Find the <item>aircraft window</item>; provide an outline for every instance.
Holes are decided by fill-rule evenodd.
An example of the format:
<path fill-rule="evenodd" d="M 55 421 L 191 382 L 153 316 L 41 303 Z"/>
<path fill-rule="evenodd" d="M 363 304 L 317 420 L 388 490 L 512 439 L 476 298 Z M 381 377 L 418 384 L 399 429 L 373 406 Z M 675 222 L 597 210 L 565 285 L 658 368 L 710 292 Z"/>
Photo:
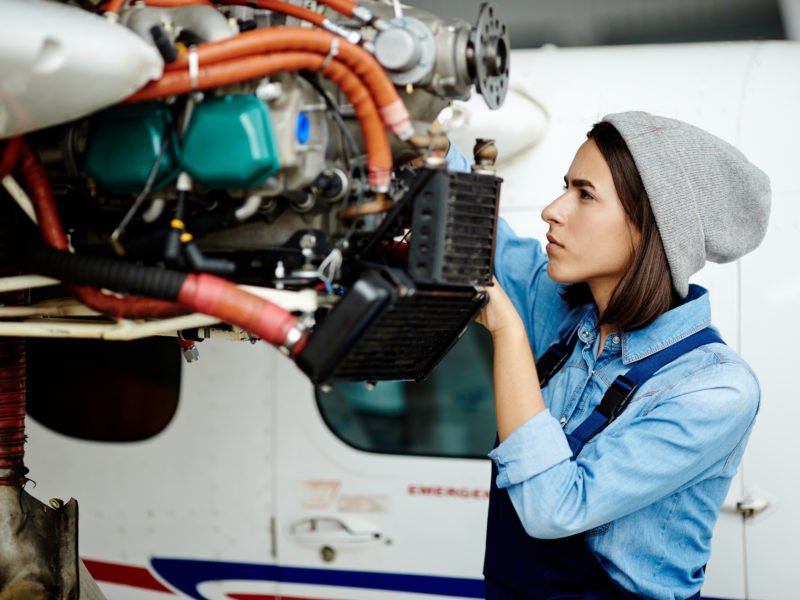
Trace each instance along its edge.
<path fill-rule="evenodd" d="M 485 458 L 493 445 L 496 431 L 493 404 L 492 365 L 492 338 L 482 326 L 473 324 L 424 382 L 380 382 L 370 391 L 364 383 L 335 384 L 329 391 L 316 387 L 317 400 L 324 419 L 335 434 L 349 444 L 363 450 L 388 453 Z"/>
<path fill-rule="evenodd" d="M 153 436 L 163 430 L 173 417 L 177 408 L 182 360 L 176 339 L 168 337 L 157 337 L 125 342 L 73 339 L 44 339 L 28 338 L 27 343 L 27 413 L 41 424 L 62 434 L 88 440 L 122 442 L 142 440 Z"/>

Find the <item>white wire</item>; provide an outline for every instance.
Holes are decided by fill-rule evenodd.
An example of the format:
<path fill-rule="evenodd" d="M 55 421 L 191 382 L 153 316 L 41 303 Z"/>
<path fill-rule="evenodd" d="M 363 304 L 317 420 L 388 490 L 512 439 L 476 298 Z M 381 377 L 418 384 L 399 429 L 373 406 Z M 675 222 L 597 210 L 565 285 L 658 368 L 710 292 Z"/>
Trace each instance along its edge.
<path fill-rule="evenodd" d="M 343 256 L 341 250 L 338 248 L 333 248 L 331 251 L 320 264 L 318 270 L 319 275 L 328 285 L 337 278 L 343 262 Z"/>
<path fill-rule="evenodd" d="M 6 175 L 2 180 L 3 185 L 7 191 L 17 203 L 27 216 L 32 220 L 34 224 L 38 224 L 33 204 L 24 190 L 11 175 Z"/>

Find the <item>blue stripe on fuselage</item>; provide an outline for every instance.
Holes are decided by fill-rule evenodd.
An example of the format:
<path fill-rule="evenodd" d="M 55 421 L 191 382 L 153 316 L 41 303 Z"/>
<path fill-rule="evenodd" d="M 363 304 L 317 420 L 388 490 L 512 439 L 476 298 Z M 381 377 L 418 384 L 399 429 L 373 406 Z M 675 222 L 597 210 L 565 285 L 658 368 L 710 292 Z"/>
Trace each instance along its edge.
<path fill-rule="evenodd" d="M 206 600 L 197 590 L 198 585 L 207 581 L 236 580 L 248 580 L 321 585 L 432 594 L 465 598 L 484 598 L 483 580 L 462 578 L 376 572 L 368 572 L 279 566 L 275 565 L 210 561 L 186 559 L 153 558 L 150 565 L 167 582 L 185 594 L 197 600 Z"/>

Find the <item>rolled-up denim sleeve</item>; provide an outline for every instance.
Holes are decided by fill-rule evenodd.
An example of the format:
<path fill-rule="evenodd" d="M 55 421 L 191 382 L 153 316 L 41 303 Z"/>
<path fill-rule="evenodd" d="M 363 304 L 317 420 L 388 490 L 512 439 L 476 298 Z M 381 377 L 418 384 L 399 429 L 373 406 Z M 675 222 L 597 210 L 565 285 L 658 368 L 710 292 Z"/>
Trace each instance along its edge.
<path fill-rule="evenodd" d="M 571 458 L 571 451 L 559 422 L 546 410 L 536 415 L 514 431 L 488 455 L 497 464 L 498 472 L 496 483 L 499 488 L 505 488 L 536 476 L 558 464 Z"/>

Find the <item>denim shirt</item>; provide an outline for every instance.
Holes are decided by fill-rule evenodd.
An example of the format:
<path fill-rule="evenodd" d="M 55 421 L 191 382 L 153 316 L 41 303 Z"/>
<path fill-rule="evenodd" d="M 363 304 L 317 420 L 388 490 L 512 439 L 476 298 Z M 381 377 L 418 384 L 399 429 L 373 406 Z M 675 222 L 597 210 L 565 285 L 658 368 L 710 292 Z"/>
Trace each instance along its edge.
<path fill-rule="evenodd" d="M 461 173 L 471 173 L 471 167 L 470 163 L 464 155 L 451 143 L 448 149 L 448 151 L 445 157 L 448 164 L 448 170 Z"/>
<path fill-rule="evenodd" d="M 579 326 L 579 341 L 564 366 L 542 391 L 547 408 L 514 431 L 489 455 L 498 467 L 497 485 L 508 490 L 512 502 L 528 534 L 540 538 L 557 538 L 585 532 L 587 543 L 609 575 L 621 586 L 638 595 L 659 600 L 686 599 L 700 590 L 710 552 L 712 529 L 738 466 L 759 405 L 760 392 L 757 379 L 746 363 L 725 344 L 711 344 L 692 350 L 660 370 L 643 385 L 624 412 L 603 431 L 587 443 L 574 462 L 564 432 L 572 432 L 599 403 L 610 383 L 637 361 L 706 327 L 710 322 L 708 291 L 694 284 L 685 302 L 640 331 L 609 334 L 598 358 L 599 334 L 596 306 L 588 305 L 570 310 L 559 294 L 560 286 L 546 274 L 547 257 L 536 240 L 517 238 L 503 219 L 498 226 L 495 266 L 496 276 L 522 317 L 532 348 L 537 358 L 569 328 Z"/>

